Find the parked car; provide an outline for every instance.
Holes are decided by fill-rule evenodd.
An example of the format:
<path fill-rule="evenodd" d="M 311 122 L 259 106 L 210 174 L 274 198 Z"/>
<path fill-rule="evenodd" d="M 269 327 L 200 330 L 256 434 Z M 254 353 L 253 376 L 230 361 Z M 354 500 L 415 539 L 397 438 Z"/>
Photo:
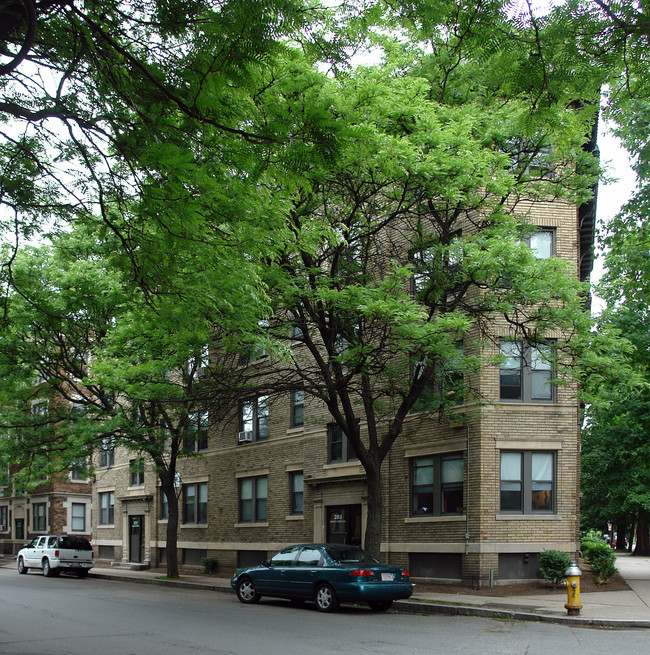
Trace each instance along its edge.
<path fill-rule="evenodd" d="M 318 610 L 325 612 L 336 611 L 342 602 L 365 602 L 375 611 L 384 611 L 390 608 L 394 600 L 410 598 L 414 587 L 409 581 L 409 571 L 400 567 L 384 564 L 357 546 L 333 544 L 302 544 L 285 548 L 257 566 L 236 570 L 230 582 L 241 603 L 257 603 L 262 596 L 267 596 L 290 599 L 295 602 L 310 600 L 314 602 Z"/>
<path fill-rule="evenodd" d="M 66 535 L 47 535 L 37 537 L 19 551 L 17 557 L 18 573 L 25 574 L 31 568 L 41 569 L 45 577 L 57 576 L 62 571 L 76 574 L 80 577 L 86 577 L 89 571 L 94 565 L 94 554 L 93 549 L 89 541 L 83 537 Z"/>

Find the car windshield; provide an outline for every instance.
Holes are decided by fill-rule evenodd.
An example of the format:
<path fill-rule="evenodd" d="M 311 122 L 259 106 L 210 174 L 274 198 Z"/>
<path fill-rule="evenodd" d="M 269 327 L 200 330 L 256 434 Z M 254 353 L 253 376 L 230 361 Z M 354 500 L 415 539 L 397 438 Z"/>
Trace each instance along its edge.
<path fill-rule="evenodd" d="M 360 548 L 347 546 L 328 546 L 326 549 L 327 554 L 337 563 L 370 564 L 379 564 L 380 562 L 367 552 Z"/>
<path fill-rule="evenodd" d="M 64 549 L 72 549 L 90 551 L 92 550 L 92 547 L 88 540 L 82 537 L 72 536 L 59 536 L 58 539 L 58 547 Z"/>

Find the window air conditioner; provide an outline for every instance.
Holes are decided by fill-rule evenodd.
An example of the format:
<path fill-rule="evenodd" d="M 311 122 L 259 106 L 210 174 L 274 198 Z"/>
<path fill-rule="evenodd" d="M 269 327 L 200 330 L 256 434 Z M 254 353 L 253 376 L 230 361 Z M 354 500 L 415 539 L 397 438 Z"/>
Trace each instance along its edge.
<path fill-rule="evenodd" d="M 253 432 L 251 431 L 240 431 L 239 433 L 239 437 L 238 439 L 239 443 L 248 443 L 253 441 Z"/>

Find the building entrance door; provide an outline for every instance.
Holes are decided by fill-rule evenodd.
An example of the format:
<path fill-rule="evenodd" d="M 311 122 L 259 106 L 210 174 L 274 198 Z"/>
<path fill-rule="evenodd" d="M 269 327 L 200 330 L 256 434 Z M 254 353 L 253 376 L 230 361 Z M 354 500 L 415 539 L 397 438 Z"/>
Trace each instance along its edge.
<path fill-rule="evenodd" d="M 144 550 L 143 546 L 144 528 L 144 516 L 138 515 L 129 516 L 129 561 L 139 563 L 143 561 Z"/>
<path fill-rule="evenodd" d="M 21 540 L 25 539 L 25 522 L 23 518 L 16 518 L 15 521 L 15 540 Z"/>
<path fill-rule="evenodd" d="M 327 543 L 333 543 L 358 545 L 362 544 L 361 525 L 362 511 L 361 504 L 349 505 L 331 506 L 327 507 Z"/>

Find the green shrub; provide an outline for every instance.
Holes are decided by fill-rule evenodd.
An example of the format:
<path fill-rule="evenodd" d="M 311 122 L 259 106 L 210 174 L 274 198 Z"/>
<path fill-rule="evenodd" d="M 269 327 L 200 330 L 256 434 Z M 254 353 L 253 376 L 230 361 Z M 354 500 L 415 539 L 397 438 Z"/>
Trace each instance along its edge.
<path fill-rule="evenodd" d="M 557 584 L 563 582 L 566 578 L 566 571 L 569 567 L 571 563 L 570 556 L 561 551 L 553 550 L 545 550 L 538 555 L 538 559 L 540 572 L 544 578 Z"/>
<path fill-rule="evenodd" d="M 588 559 L 592 550 L 602 548 L 602 546 L 609 547 L 600 535 L 600 534 L 592 530 L 581 537 L 581 550 L 584 558 Z"/>
<path fill-rule="evenodd" d="M 204 567 L 204 572 L 207 574 L 213 574 L 217 572 L 218 568 L 218 560 L 214 557 L 205 557 L 201 559 L 201 562 Z"/>
<path fill-rule="evenodd" d="M 607 543 L 601 540 L 601 543 L 593 542 L 589 544 L 587 551 L 583 551 L 584 556 L 594 575 L 594 581 L 598 584 L 605 584 L 617 571 L 615 564 L 616 557 L 614 552 Z"/>

